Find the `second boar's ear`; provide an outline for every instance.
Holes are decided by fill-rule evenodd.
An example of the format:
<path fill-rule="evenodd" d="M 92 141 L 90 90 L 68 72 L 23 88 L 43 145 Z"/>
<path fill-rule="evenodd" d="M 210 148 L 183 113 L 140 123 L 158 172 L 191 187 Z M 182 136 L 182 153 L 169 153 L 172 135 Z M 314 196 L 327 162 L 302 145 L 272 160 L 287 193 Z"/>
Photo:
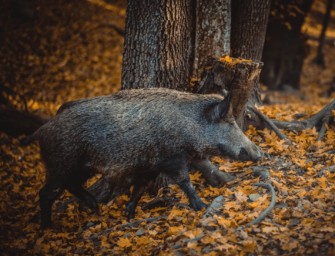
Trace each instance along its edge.
<path fill-rule="evenodd" d="M 210 122 L 218 122 L 230 117 L 233 115 L 232 112 L 232 107 L 230 102 L 231 96 L 229 93 L 222 101 L 212 106 L 208 109 L 207 108 L 206 115 L 207 117 Z"/>

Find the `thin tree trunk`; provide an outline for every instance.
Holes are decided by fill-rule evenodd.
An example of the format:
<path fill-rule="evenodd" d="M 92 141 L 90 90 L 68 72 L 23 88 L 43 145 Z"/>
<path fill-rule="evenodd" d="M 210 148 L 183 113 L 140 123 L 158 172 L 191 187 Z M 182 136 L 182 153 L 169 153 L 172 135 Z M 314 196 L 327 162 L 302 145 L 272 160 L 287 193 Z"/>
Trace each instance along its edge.
<path fill-rule="evenodd" d="M 232 32 L 231 39 L 232 57 L 240 57 L 246 59 L 250 59 L 256 61 L 260 61 L 262 56 L 262 52 L 265 39 L 266 31 L 268 20 L 271 2 L 271 0 L 233 0 L 232 3 Z"/>
<path fill-rule="evenodd" d="M 264 67 L 260 77 L 261 81 L 271 89 L 278 90 L 283 89 L 288 86 L 298 89 L 300 88 L 300 76 L 302 69 L 304 60 L 308 51 L 307 39 L 301 32 L 301 28 L 304 22 L 305 18 L 311 7 L 313 0 L 294 0 L 290 1 L 273 1 L 271 8 L 271 13 L 267 30 L 266 39 L 266 43 L 264 48 L 262 61 L 265 63 Z"/>
<path fill-rule="evenodd" d="M 193 75 L 196 77 L 200 77 L 201 72 L 208 64 L 209 57 L 221 57 L 225 55 L 229 55 L 230 51 L 231 18 L 231 0 L 212 1 L 209 5 L 209 2 L 205 0 L 198 0 L 196 10 L 196 37 L 194 51 L 195 49 L 194 70 Z"/>
<path fill-rule="evenodd" d="M 232 32 L 231 41 L 232 57 L 239 57 L 255 61 L 259 61 L 261 60 L 269 14 L 270 10 L 271 0 L 234 0 L 232 3 Z M 252 95 L 250 98 L 250 104 L 261 104 L 259 81 L 256 79 Z"/>
<path fill-rule="evenodd" d="M 194 1 L 190 0 L 182 0 L 178 1 L 166 0 L 129 0 L 128 4 L 126 20 L 124 52 L 122 72 L 122 89 L 150 87 L 164 87 L 182 90 L 186 90 L 188 88 L 193 66 L 193 62 L 194 56 L 193 52 L 194 38 L 195 36 L 193 27 L 195 18 L 194 12 L 195 6 Z"/>
<path fill-rule="evenodd" d="M 324 17 L 322 28 L 319 39 L 319 44 L 315 61 L 317 64 L 323 66 L 321 67 L 325 67 L 323 50 L 325 42 L 325 37 L 327 28 L 329 23 L 331 11 L 332 9 L 333 0 L 328 0 L 326 9 L 326 13 Z"/>

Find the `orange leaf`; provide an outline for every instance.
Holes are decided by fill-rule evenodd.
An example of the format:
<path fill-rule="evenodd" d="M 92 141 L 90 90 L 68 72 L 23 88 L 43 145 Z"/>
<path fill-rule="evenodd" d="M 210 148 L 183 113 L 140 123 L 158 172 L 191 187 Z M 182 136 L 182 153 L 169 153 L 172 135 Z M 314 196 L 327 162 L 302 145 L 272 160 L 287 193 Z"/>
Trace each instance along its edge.
<path fill-rule="evenodd" d="M 122 248 L 124 248 L 131 247 L 132 245 L 132 244 L 128 238 L 120 238 L 117 243 L 118 246 Z"/>

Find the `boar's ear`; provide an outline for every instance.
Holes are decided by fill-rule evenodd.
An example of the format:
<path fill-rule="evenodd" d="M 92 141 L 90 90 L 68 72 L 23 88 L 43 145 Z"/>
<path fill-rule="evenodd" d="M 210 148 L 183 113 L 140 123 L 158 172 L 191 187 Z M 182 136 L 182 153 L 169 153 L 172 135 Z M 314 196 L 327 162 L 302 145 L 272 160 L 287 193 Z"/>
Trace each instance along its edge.
<path fill-rule="evenodd" d="M 230 101 L 231 97 L 229 93 L 222 101 L 213 105 L 207 109 L 206 114 L 207 117 L 210 122 L 217 122 L 221 121 L 226 118 L 232 116 L 232 109 Z"/>

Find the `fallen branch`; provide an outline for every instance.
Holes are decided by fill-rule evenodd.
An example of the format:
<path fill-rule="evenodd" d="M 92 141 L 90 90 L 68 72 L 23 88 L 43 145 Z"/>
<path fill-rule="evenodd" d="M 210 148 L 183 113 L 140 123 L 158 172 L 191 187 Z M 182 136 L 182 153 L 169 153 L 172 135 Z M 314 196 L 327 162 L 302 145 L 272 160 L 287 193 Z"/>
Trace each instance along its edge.
<path fill-rule="evenodd" d="M 259 217 L 258 217 L 250 223 L 246 226 L 255 225 L 259 223 L 271 212 L 275 205 L 276 201 L 276 196 L 275 191 L 272 185 L 268 183 L 255 183 L 254 186 L 263 187 L 269 190 L 270 190 L 272 198 L 271 199 L 270 205 L 261 213 Z"/>

